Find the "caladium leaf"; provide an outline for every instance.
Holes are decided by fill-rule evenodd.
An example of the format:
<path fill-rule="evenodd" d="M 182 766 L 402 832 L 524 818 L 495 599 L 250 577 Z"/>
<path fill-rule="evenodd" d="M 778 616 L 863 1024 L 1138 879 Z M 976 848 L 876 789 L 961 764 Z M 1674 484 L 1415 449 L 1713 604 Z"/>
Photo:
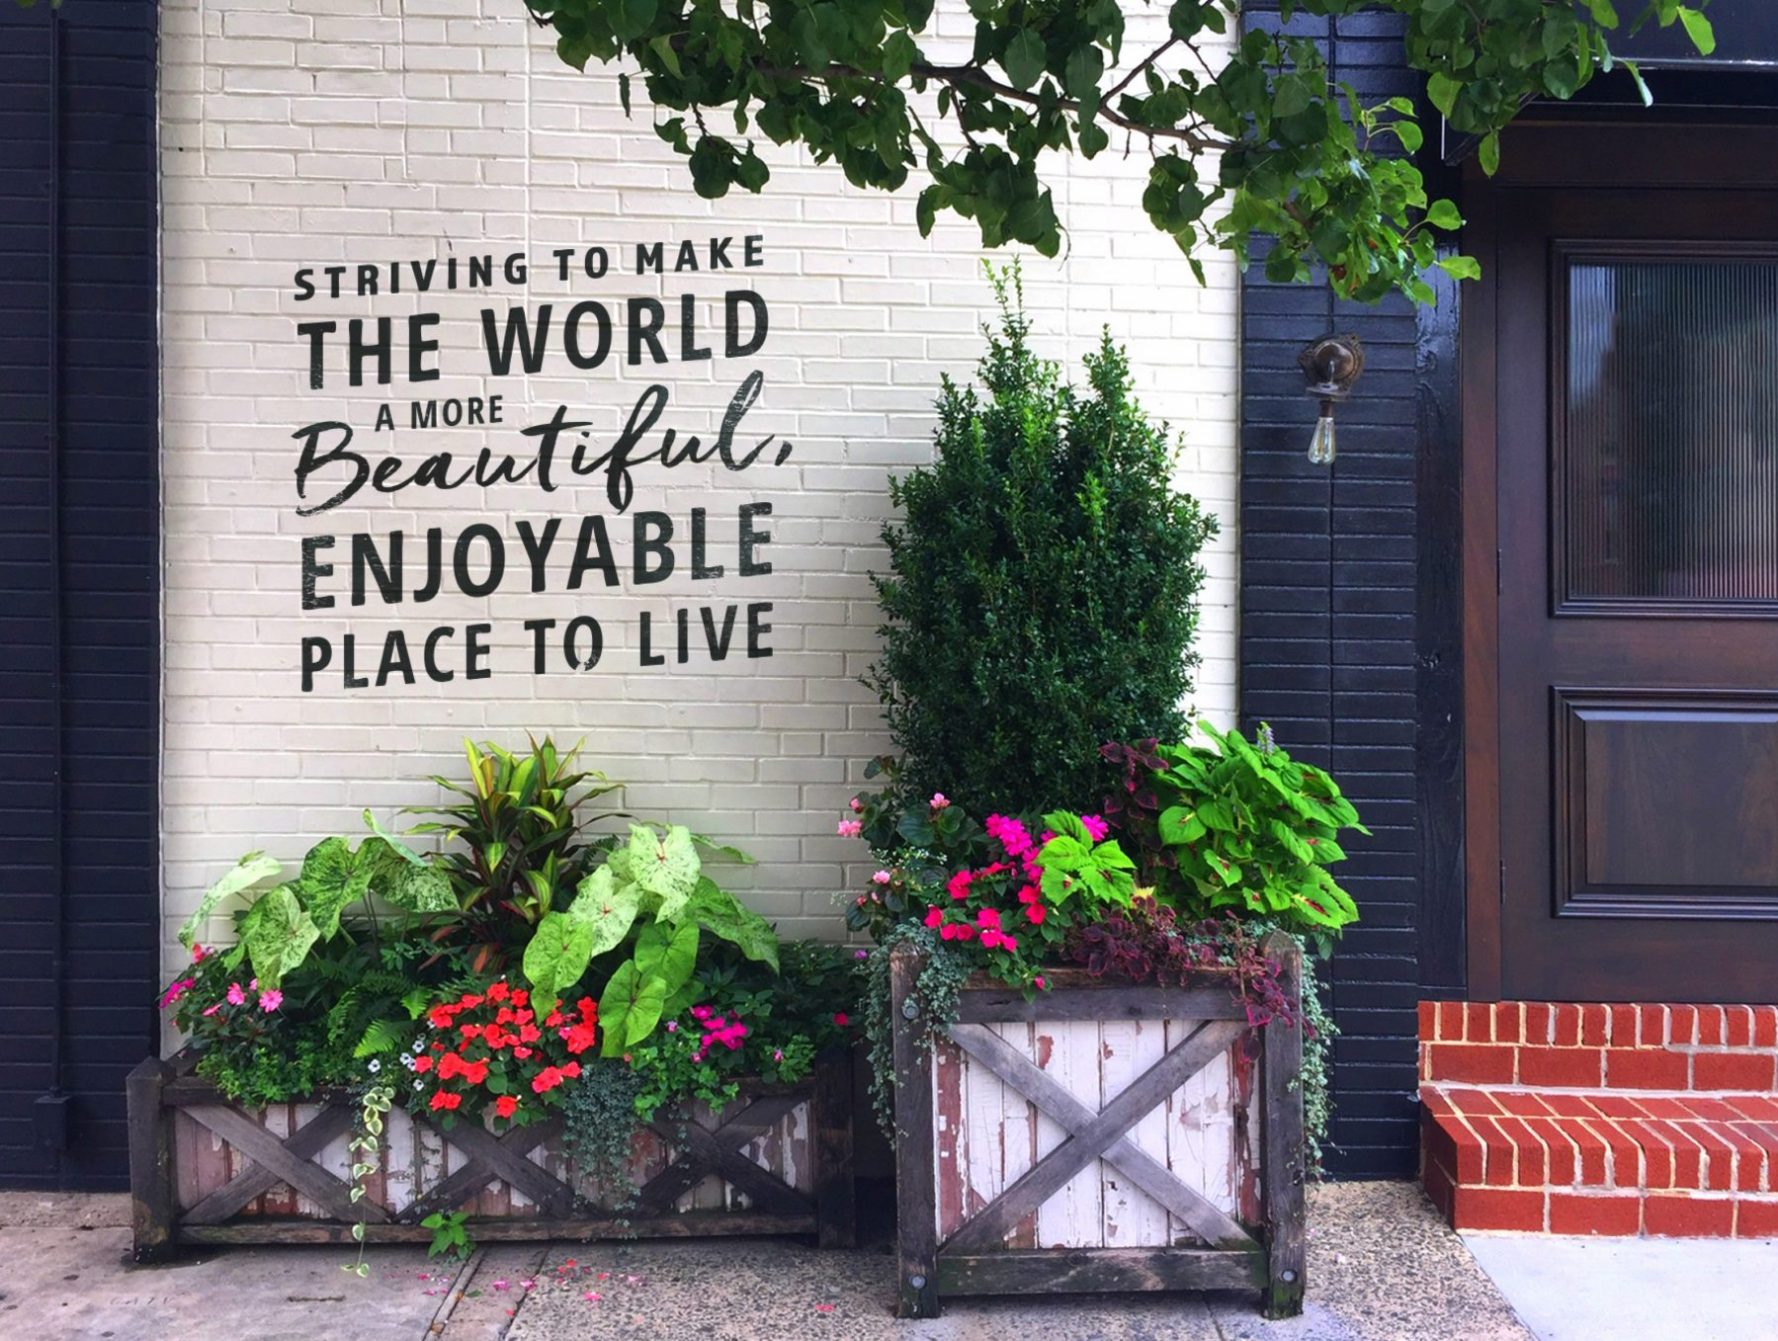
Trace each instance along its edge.
<path fill-rule="evenodd" d="M 448 878 L 443 872 L 424 865 L 417 868 L 403 864 L 391 880 L 372 882 L 375 892 L 397 907 L 416 913 L 448 912 L 458 909 L 457 896 Z"/>
<path fill-rule="evenodd" d="M 191 949 L 208 918 L 223 900 L 252 888 L 282 873 L 282 862 L 256 850 L 243 856 L 238 863 L 208 888 L 178 934 L 179 941 L 187 950 Z"/>
<path fill-rule="evenodd" d="M 710 933 L 735 945 L 750 959 L 769 964 L 775 972 L 779 969 L 777 937 L 771 925 L 706 877 L 699 879 L 688 906 L 688 916 Z"/>
<path fill-rule="evenodd" d="M 603 866 L 580 882 L 577 895 L 566 911 L 567 917 L 592 929 L 589 958 L 605 953 L 620 944 L 628 933 L 640 910 L 640 892 L 634 884 L 618 884 L 609 866 Z"/>
<path fill-rule="evenodd" d="M 587 921 L 573 918 L 564 913 L 553 912 L 542 917 L 524 955 L 522 965 L 525 976 L 539 995 L 548 998 L 558 998 L 575 985 L 586 972 L 595 938 L 595 928 Z"/>
<path fill-rule="evenodd" d="M 599 1024 L 604 1035 L 603 1056 L 614 1057 L 646 1039 L 659 1022 L 668 994 L 666 984 L 662 979 L 639 972 L 635 961 L 626 961 L 613 975 L 600 999 L 598 1011 Z"/>
<path fill-rule="evenodd" d="M 318 844 L 305 856 L 301 872 L 295 884 L 297 895 L 324 938 L 330 939 L 337 933 L 341 914 L 345 908 L 363 899 L 369 891 L 380 853 L 387 851 L 380 839 L 368 839 L 355 853 L 345 838 L 331 837 Z"/>
<path fill-rule="evenodd" d="M 676 929 L 670 930 L 658 921 L 644 928 L 638 939 L 634 958 L 639 971 L 662 979 L 669 993 L 677 992 L 691 977 L 695 966 L 701 931 L 696 921 L 689 921 Z"/>
<path fill-rule="evenodd" d="M 661 900 L 657 920 L 676 922 L 682 919 L 688 901 L 699 882 L 701 866 L 694 840 L 688 828 L 678 825 L 670 826 L 664 835 L 658 835 L 649 825 L 631 825 L 631 842 L 629 846 L 629 867 L 634 880 L 647 892 L 657 895 Z"/>
<path fill-rule="evenodd" d="M 284 975 L 300 965 L 322 933 L 290 884 L 277 886 L 253 904 L 243 916 L 240 926 L 240 939 L 262 990 L 278 987 Z"/>

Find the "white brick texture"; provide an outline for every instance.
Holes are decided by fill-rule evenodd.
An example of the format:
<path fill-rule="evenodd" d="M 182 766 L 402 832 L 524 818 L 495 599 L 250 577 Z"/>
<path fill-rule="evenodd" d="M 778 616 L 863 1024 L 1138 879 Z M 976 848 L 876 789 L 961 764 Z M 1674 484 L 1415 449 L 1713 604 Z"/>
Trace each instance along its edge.
<path fill-rule="evenodd" d="M 855 191 L 834 169 L 779 151 L 764 195 L 700 201 L 679 158 L 653 134 L 645 98 L 624 118 L 613 71 L 567 69 L 517 0 L 164 0 L 162 14 L 165 595 L 164 916 L 168 939 L 205 884 L 252 847 L 294 860 L 320 835 L 359 830 L 359 814 L 434 800 L 427 774 L 459 770 L 464 736 L 518 743 L 527 731 L 585 743 L 587 762 L 625 782 L 628 809 L 684 822 L 756 854 L 756 868 L 723 874 L 787 934 L 838 934 L 837 892 L 857 877 L 858 845 L 834 836 L 835 821 L 867 758 L 888 748 L 873 697 L 856 680 L 872 659 L 878 619 L 867 574 L 881 566 L 888 473 L 930 460 L 931 404 L 941 372 L 969 376 L 991 300 L 973 227 L 950 218 L 921 240 L 913 197 Z M 1234 713 L 1237 283 L 1225 257 L 1206 256 L 1206 288 L 1140 212 L 1144 153 L 1052 167 L 1067 240 L 1060 260 L 1024 256 L 1027 302 L 1043 352 L 1066 360 L 1075 379 L 1103 324 L 1128 345 L 1141 398 L 1183 437 L 1179 479 L 1222 519 L 1202 624 L 1197 708 L 1222 721 Z M 356 450 L 417 460 L 430 453 L 526 452 L 517 430 L 566 405 L 607 443 L 650 382 L 668 388 L 660 426 L 709 439 L 742 376 L 757 369 L 765 382 L 736 443 L 772 434 L 795 445 L 784 465 L 638 467 L 630 512 L 616 517 L 592 475 L 545 493 L 531 482 L 362 494 L 324 515 L 298 516 L 296 429 L 324 419 L 350 423 Z M 675 353 L 680 295 L 708 322 L 729 287 L 756 290 L 770 308 L 770 335 L 754 356 L 701 362 L 574 369 L 555 348 L 538 374 L 489 377 L 480 334 L 481 308 L 653 296 L 667 304 L 666 346 Z M 506 580 L 488 597 L 453 594 L 398 605 L 349 605 L 349 535 L 406 532 L 410 567 L 430 526 L 450 541 L 476 522 L 499 530 L 509 547 Z M 516 254 L 530 261 L 529 285 L 296 300 L 297 269 Z M 658 649 L 678 609 L 725 608 L 771 601 L 770 658 L 639 666 L 640 615 L 652 613 Z M 395 317 L 394 382 L 348 387 L 343 351 L 329 347 L 322 390 L 312 389 L 300 321 Z M 630 515 L 664 511 L 683 540 L 692 507 L 707 508 L 716 580 L 692 581 L 685 568 L 646 588 L 630 580 Z M 360 674 L 374 671 L 386 630 L 403 628 L 415 649 L 435 625 L 455 626 L 455 681 L 344 689 L 339 639 L 355 634 Z M 758 236 L 762 265 L 723 273 L 636 275 L 634 245 L 730 238 L 737 259 L 746 236 Z M 533 674 L 528 619 L 597 617 L 606 640 L 598 667 Z M 607 513 L 622 582 L 564 590 L 567 561 L 583 515 Z M 409 428 L 410 400 L 503 395 L 501 427 Z M 405 315 L 440 312 L 438 381 L 405 384 Z M 768 576 L 737 575 L 736 509 L 770 501 Z M 332 608 L 302 609 L 302 540 L 335 535 Z M 544 592 L 534 593 L 514 523 L 563 519 Z M 552 250 L 608 247 L 612 272 L 560 282 Z M 488 679 L 464 679 L 461 629 L 491 623 Z M 302 693 L 299 651 L 307 635 L 332 640 L 335 664 Z M 940 30 L 967 38 L 967 11 L 946 0 Z M 382 404 L 398 427 L 372 432 Z M 1133 22 L 1126 52 L 1146 50 Z"/>

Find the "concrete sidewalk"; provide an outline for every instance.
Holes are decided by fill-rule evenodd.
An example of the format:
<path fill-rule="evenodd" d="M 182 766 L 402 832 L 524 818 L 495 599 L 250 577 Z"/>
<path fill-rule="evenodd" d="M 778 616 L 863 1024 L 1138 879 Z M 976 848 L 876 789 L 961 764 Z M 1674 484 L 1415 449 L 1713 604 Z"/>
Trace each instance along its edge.
<path fill-rule="evenodd" d="M 0 1194 L 0 1250 L 10 1268 L 0 1289 L 0 1323 L 20 1333 L 10 1341 L 441 1341 L 661 1341 L 961 1340 L 1033 1333 L 1074 1341 L 1531 1341 L 1498 1293 L 1411 1185 L 1369 1183 L 1311 1189 L 1309 1307 L 1304 1318 L 1276 1325 L 1260 1320 L 1253 1297 L 1233 1295 L 1016 1300 L 952 1303 L 935 1322 L 899 1322 L 890 1315 L 895 1270 L 887 1246 L 825 1254 L 794 1243 L 763 1241 L 648 1242 L 587 1245 L 496 1245 L 459 1269 L 430 1267 L 419 1248 L 374 1249 L 371 1278 L 363 1281 L 339 1269 L 350 1254 L 328 1247 L 240 1249 L 204 1254 L 165 1268 L 127 1268 L 126 1200 Z"/>

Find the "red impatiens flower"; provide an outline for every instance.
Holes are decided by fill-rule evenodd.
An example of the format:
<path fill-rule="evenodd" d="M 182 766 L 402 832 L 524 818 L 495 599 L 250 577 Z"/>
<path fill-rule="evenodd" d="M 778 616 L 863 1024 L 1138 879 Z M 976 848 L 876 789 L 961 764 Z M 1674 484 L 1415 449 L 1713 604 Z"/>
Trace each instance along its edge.
<path fill-rule="evenodd" d="M 497 1098 L 494 1106 L 496 1115 L 504 1119 L 509 1119 L 515 1114 L 519 1107 L 519 1102 L 516 1097 L 509 1095 L 502 1095 Z"/>
<path fill-rule="evenodd" d="M 838 1012 L 833 1015 L 833 1022 L 837 1027 L 844 1028 L 849 1027 L 849 1015 L 845 1012 Z"/>
<path fill-rule="evenodd" d="M 562 1083 L 564 1076 L 562 1069 L 554 1066 L 545 1066 L 532 1081 L 532 1088 L 535 1093 L 543 1094 L 557 1087 Z"/>
<path fill-rule="evenodd" d="M 434 1060 L 430 1055 L 422 1054 L 414 1059 L 411 1069 L 417 1074 L 425 1074 L 433 1070 Z"/>
<path fill-rule="evenodd" d="M 458 1109 L 462 1102 L 462 1094 L 442 1089 L 434 1093 L 430 1102 L 430 1106 L 433 1111 L 449 1111 Z"/>

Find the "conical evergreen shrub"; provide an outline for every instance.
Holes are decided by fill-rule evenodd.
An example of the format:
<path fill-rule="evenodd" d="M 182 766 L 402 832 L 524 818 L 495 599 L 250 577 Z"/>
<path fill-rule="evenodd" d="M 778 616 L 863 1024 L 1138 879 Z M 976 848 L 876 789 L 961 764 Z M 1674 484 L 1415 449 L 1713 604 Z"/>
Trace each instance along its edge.
<path fill-rule="evenodd" d="M 1064 383 L 1059 366 L 1032 351 L 1017 270 L 992 274 L 1000 311 L 977 369 L 982 390 L 941 383 L 934 464 L 891 481 L 891 496 L 904 518 L 883 528 L 893 571 L 873 578 L 885 617 L 882 654 L 864 681 L 879 694 L 893 740 L 903 755 L 895 781 L 913 797 L 940 792 L 975 812 L 1097 807 L 1109 781 L 1097 749 L 1106 741 L 1181 737 L 1186 694 L 1192 689 L 1203 546 L 1216 532 L 1216 520 L 1172 484 L 1174 448 L 1165 425 L 1149 420 L 1132 394 L 1126 354 L 1106 335 L 1087 361 L 1084 393 Z"/>

